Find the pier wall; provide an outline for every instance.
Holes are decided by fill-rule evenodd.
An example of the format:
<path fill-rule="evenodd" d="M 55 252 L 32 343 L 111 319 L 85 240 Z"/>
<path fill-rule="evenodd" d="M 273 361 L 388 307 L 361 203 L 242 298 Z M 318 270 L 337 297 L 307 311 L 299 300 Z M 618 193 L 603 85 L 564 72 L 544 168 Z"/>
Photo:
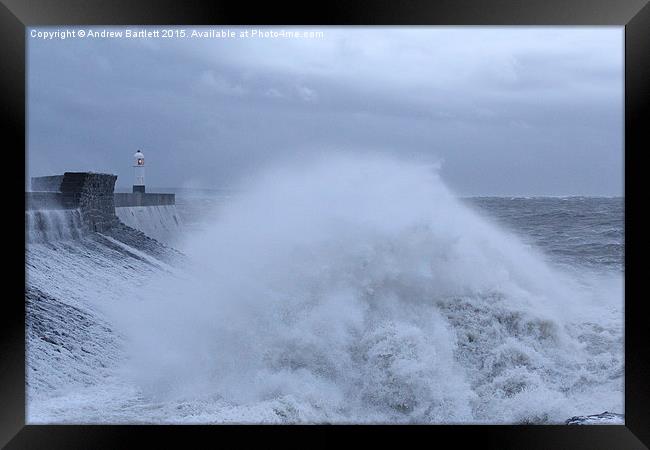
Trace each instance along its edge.
<path fill-rule="evenodd" d="M 115 207 L 131 207 L 150 206 L 173 205 L 175 204 L 175 194 L 159 193 L 138 193 L 114 193 L 114 199 Z"/>
<path fill-rule="evenodd" d="M 117 175 L 88 172 L 67 172 L 62 175 L 31 178 L 32 191 L 25 193 L 25 211 L 46 210 L 78 209 L 84 226 L 90 231 L 103 232 L 121 223 L 115 208 L 120 208 L 120 216 L 129 223 L 125 224 L 144 231 L 157 234 L 161 237 L 173 228 L 178 225 L 178 218 L 175 212 L 175 194 L 151 193 L 114 193 Z M 154 219 L 155 225 L 148 223 L 148 218 Z M 153 232 L 164 228 L 165 233 Z M 131 208 L 128 212 L 125 208 Z"/>
<path fill-rule="evenodd" d="M 53 176 L 31 177 L 31 187 L 32 191 L 43 191 L 56 192 L 60 191 L 60 187 L 64 177 L 64 175 L 57 175 Z"/>

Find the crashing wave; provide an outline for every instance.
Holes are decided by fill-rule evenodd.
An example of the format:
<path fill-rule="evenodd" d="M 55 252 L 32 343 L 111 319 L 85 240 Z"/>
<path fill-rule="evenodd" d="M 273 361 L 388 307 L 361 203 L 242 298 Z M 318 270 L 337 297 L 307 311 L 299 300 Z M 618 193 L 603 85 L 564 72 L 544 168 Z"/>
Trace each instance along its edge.
<path fill-rule="evenodd" d="M 180 273 L 154 268 L 130 290 L 115 284 L 110 301 L 101 301 L 102 316 L 125 337 L 124 356 L 115 368 L 120 384 L 137 398 L 127 404 L 102 401 L 104 422 L 145 421 L 175 423 L 238 422 L 245 423 L 563 423 L 567 417 L 598 408 L 623 409 L 622 291 L 610 290 L 615 295 L 598 297 L 599 287 L 588 288 L 550 266 L 544 257 L 457 200 L 429 168 L 400 161 L 341 158 L 269 172 L 223 208 L 206 230 L 188 235 L 182 245 L 190 267 Z M 128 259 L 105 263 L 116 276 L 134 280 Z M 83 402 L 76 396 L 77 411 L 97 408 L 97 391 Z M 41 418 L 53 410 L 43 406 Z M 67 409 L 68 418 L 78 413 Z"/>

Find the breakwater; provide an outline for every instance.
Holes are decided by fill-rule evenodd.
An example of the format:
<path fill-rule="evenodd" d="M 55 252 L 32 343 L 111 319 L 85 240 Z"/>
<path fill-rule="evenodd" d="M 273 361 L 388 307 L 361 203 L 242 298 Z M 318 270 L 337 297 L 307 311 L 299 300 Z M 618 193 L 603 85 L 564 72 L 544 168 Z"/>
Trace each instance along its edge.
<path fill-rule="evenodd" d="M 62 175 L 35 177 L 31 179 L 32 191 L 25 192 L 26 223 L 30 225 L 29 239 L 50 236 L 66 236 L 70 234 L 63 230 L 72 219 L 75 231 L 74 235 L 87 231 L 94 232 L 105 232 L 121 224 L 129 226 L 143 232 L 148 236 L 165 243 L 170 243 L 175 235 L 180 231 L 181 223 L 175 209 L 175 194 L 159 193 L 114 193 L 117 175 L 103 173 L 83 172 L 67 172 Z M 61 210 L 71 210 L 66 213 Z"/>

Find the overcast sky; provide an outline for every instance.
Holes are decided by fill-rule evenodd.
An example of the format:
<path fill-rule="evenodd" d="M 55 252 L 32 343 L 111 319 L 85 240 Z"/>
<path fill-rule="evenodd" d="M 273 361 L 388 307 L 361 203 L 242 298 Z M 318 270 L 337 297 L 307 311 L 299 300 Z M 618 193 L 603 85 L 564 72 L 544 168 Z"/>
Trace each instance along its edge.
<path fill-rule="evenodd" d="M 41 39 L 28 35 L 28 176 L 41 176 L 79 170 L 117 173 L 119 187 L 132 185 L 132 154 L 140 147 L 146 155 L 148 187 L 226 187 L 274 162 L 330 152 L 394 154 L 427 162 L 441 162 L 441 177 L 460 195 L 623 195 L 623 27 L 411 27 L 369 27 L 339 28 L 323 27 L 323 38 L 243 38 Z M 249 28 L 228 27 L 236 32 Z"/>

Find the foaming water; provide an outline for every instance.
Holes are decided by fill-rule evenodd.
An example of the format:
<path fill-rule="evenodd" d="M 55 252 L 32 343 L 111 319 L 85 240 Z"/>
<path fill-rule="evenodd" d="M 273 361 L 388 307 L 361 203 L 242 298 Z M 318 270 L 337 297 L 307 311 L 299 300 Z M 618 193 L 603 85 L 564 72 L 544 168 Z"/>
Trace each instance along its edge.
<path fill-rule="evenodd" d="M 139 388 L 147 402 L 168 406 L 166 418 L 171 422 L 188 411 L 197 422 L 349 422 L 486 423 L 561 422 L 574 415 L 623 410 L 622 292 L 618 278 L 604 296 L 598 287 L 550 267 L 542 255 L 459 202 L 430 167 L 397 161 L 340 157 L 269 172 L 223 208 L 207 230 L 190 235 L 182 247 L 192 265 L 185 275 L 161 276 L 143 287 L 140 301 L 114 305 L 110 313 L 129 341 L 130 355 L 120 374 Z"/>
<path fill-rule="evenodd" d="M 31 210 L 25 211 L 26 229 L 26 241 L 33 243 L 39 243 L 69 239 L 75 239 L 81 237 L 83 233 L 83 225 L 79 209 L 42 209 L 40 210 Z"/>

